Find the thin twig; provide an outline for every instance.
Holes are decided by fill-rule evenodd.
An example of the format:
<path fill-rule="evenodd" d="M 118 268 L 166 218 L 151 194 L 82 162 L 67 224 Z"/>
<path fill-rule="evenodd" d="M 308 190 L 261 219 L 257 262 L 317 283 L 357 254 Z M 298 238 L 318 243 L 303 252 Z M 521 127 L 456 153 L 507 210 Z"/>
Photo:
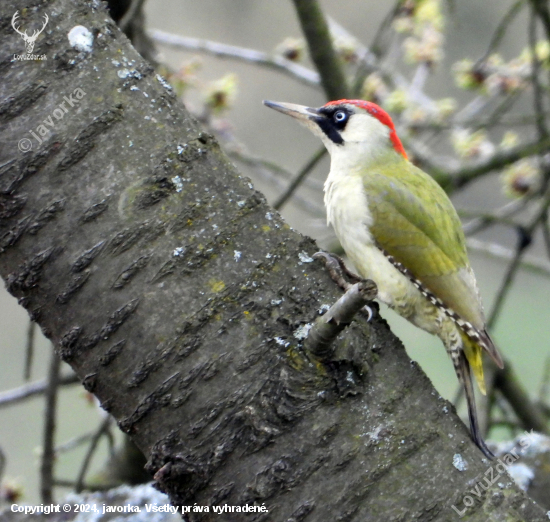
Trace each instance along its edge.
<path fill-rule="evenodd" d="M 124 32 L 126 32 L 127 27 L 141 9 L 146 0 L 132 0 L 131 4 L 129 8 L 123 16 L 118 25 L 120 29 Z"/>
<path fill-rule="evenodd" d="M 524 249 L 518 248 L 507 270 L 497 294 L 492 310 L 487 321 L 488 329 L 492 329 L 501 311 L 512 283 L 514 279 L 521 260 Z"/>
<path fill-rule="evenodd" d="M 95 430 L 75 438 L 71 439 L 60 445 L 56 447 L 56 453 L 58 454 L 70 451 L 92 440 L 97 434 L 99 430 Z M 103 431 L 103 434 L 107 440 L 108 444 L 109 452 L 112 455 L 114 451 L 116 442 L 113 434 L 111 430 Z"/>
<path fill-rule="evenodd" d="M 4 475 L 6 463 L 6 458 L 4 453 L 1 447 L 0 448 L 0 488 L 3 482 Z"/>
<path fill-rule="evenodd" d="M 84 491 L 107 491 L 115 488 L 121 485 L 120 483 L 106 483 L 102 484 L 94 482 L 93 484 L 82 484 L 81 492 Z M 58 487 L 69 488 L 73 491 L 75 488 L 75 482 L 71 480 L 61 479 L 56 479 L 54 482 L 54 486 Z"/>
<path fill-rule="evenodd" d="M 280 209 L 294 193 L 321 159 L 326 155 L 326 149 L 323 145 L 322 149 L 319 149 L 311 158 L 308 162 L 301 170 L 292 181 L 286 190 L 273 205 L 276 210 Z"/>
<path fill-rule="evenodd" d="M 29 381 L 31 373 L 34 351 L 34 344 L 36 327 L 36 323 L 30 319 L 29 322 L 27 332 L 27 338 L 25 356 L 24 381 Z"/>
<path fill-rule="evenodd" d="M 473 122 L 470 126 L 472 131 L 474 130 L 490 128 L 497 125 L 497 124 L 504 115 L 512 109 L 514 103 L 520 98 L 521 92 L 519 91 L 514 91 L 504 96 L 500 101 L 492 112 L 486 119 L 483 124 Z"/>
<path fill-rule="evenodd" d="M 255 169 L 257 174 L 280 191 L 287 190 L 288 184 L 282 180 L 291 180 L 294 175 L 279 165 L 264 159 L 255 157 L 236 151 L 229 151 L 228 156 L 233 159 Z M 302 208 L 315 216 L 325 216 L 325 211 L 323 206 L 316 203 L 317 198 L 307 198 L 303 197 L 299 194 L 294 194 L 297 204 Z M 314 179 L 306 178 L 303 184 L 312 190 L 320 192 L 323 188 L 323 183 Z"/>
<path fill-rule="evenodd" d="M 463 229 L 465 235 L 473 235 L 485 229 L 493 223 L 502 223 L 511 224 L 510 220 L 511 216 L 515 215 L 525 208 L 531 199 L 530 197 L 525 197 L 511 201 L 506 204 L 492 214 L 482 213 L 478 215 L 468 223 L 464 224 Z M 465 211 L 460 211 L 459 214 L 469 216 Z"/>
<path fill-rule="evenodd" d="M 78 447 L 86 443 L 92 439 L 96 432 L 95 430 L 94 432 L 90 432 L 73 438 L 59 445 L 55 448 L 56 455 L 59 455 L 63 453 L 69 452 Z"/>
<path fill-rule="evenodd" d="M 544 108 L 542 87 L 539 81 L 540 63 L 538 59 L 536 50 L 537 40 L 537 17 L 535 9 L 532 7 L 530 19 L 528 35 L 529 37 L 529 44 L 531 52 L 531 83 L 533 87 L 533 97 L 534 113 L 538 116 L 536 122 L 539 139 L 541 140 L 548 137 L 548 130 L 546 126 L 544 115 Z"/>
<path fill-rule="evenodd" d="M 286 180 L 293 180 L 294 174 L 288 170 L 282 167 L 277 163 L 245 153 L 239 150 L 235 150 L 229 149 L 227 153 L 229 157 L 246 165 L 253 167 L 261 167 L 273 172 Z M 311 190 L 323 191 L 323 182 L 318 180 L 309 178 L 304 182 Z"/>
<path fill-rule="evenodd" d="M 490 225 L 497 224 L 516 229 L 520 224 L 507 216 L 501 217 L 495 214 L 473 211 L 466 209 L 457 209 L 457 213 L 461 219 L 474 218 L 468 223 L 469 227 L 472 227 L 471 223 L 473 223 L 480 229 L 488 228 Z M 466 236 L 466 227 L 463 225 L 463 229 Z M 472 233 L 468 231 L 470 236 Z"/>
<path fill-rule="evenodd" d="M 503 151 L 495 154 L 486 160 L 476 165 L 463 167 L 459 169 L 450 170 L 438 167 L 430 169 L 430 173 L 443 188 L 447 189 L 451 187 L 456 188 L 460 188 L 466 185 L 470 182 L 485 174 L 502 168 L 521 159 L 548 151 L 550 147 L 550 138 L 546 138 L 542 140 L 538 140 L 521 145 L 509 150 Z"/>
<path fill-rule="evenodd" d="M 84 480 L 94 454 L 97 448 L 99 441 L 104 434 L 107 433 L 112 422 L 112 417 L 107 416 L 102 422 L 91 440 L 90 445 L 84 459 L 74 487 L 76 493 L 80 493 L 84 487 Z"/>
<path fill-rule="evenodd" d="M 177 35 L 158 30 L 151 30 L 149 34 L 153 40 L 160 44 L 177 48 L 182 50 L 200 52 L 223 58 L 228 58 L 236 60 L 259 65 L 280 71 L 301 82 L 309 86 L 315 87 L 319 87 L 320 83 L 320 77 L 318 73 L 284 58 L 270 55 L 256 50 L 234 46 L 216 42 Z"/>
<path fill-rule="evenodd" d="M 543 0 L 530 0 L 540 19 L 542 23 L 546 33 L 546 39 L 550 41 L 550 13 L 548 8 L 548 4 Z"/>
<path fill-rule="evenodd" d="M 352 94 L 355 96 L 360 94 L 361 88 L 366 75 L 371 71 L 378 71 L 383 77 L 386 82 L 392 87 L 397 87 L 402 90 L 409 92 L 414 101 L 429 110 L 434 107 L 434 103 L 432 99 L 424 93 L 419 91 L 411 92 L 409 80 L 392 66 L 396 60 L 387 60 L 391 65 L 386 65 L 381 63 L 376 55 L 356 37 L 332 18 L 328 17 L 331 34 L 341 35 L 347 39 L 352 41 L 358 57 L 358 66 L 355 79 L 353 81 Z"/>
<path fill-rule="evenodd" d="M 546 419 L 540 409 L 530 399 L 528 395 L 521 385 L 510 364 L 507 363 L 504 369 L 496 371 L 495 383 L 495 387 L 499 389 L 510 405 L 521 422 L 524 429 L 529 430 L 533 429 L 539 432 L 548 434 L 548 424 Z"/>
<path fill-rule="evenodd" d="M 466 121 L 468 121 L 471 119 L 475 119 L 481 112 L 492 100 L 492 98 L 485 96 L 479 95 L 470 100 L 471 101 L 460 110 L 461 111 L 456 113 L 453 119 L 454 126 L 464 126 Z"/>
<path fill-rule="evenodd" d="M 384 50 L 382 47 L 382 41 L 385 35 L 391 27 L 392 23 L 403 4 L 403 0 L 397 0 L 382 22 L 379 26 L 370 46 L 371 51 L 375 57 L 380 58 L 384 52 Z"/>
<path fill-rule="evenodd" d="M 546 250 L 546 254 L 549 259 L 550 259 L 550 231 L 549 218 L 548 211 L 544 217 L 543 216 L 542 223 L 542 228 L 543 238 Z"/>
<path fill-rule="evenodd" d="M 41 462 L 41 470 L 40 474 L 41 482 L 41 499 L 44 504 L 49 504 L 53 503 L 53 489 L 55 454 L 55 441 L 56 421 L 59 375 L 61 360 L 52 348 L 50 364 L 50 368 L 48 374 L 48 385 L 45 397 L 45 408 L 43 438 L 43 450 Z"/>
<path fill-rule="evenodd" d="M 484 62 L 499 45 L 506 33 L 508 27 L 519 13 L 521 8 L 525 2 L 525 0 L 517 0 L 510 8 L 509 10 L 502 19 L 494 32 L 490 42 L 485 53 L 478 61 L 478 63 Z"/>
<path fill-rule="evenodd" d="M 484 128 L 501 126 L 512 127 L 532 125 L 539 116 L 538 115 L 512 114 L 503 114 L 497 121 L 493 121 L 492 115 L 481 118 L 479 116 L 475 118 L 461 122 L 460 125 L 464 127 L 479 128 Z M 441 122 L 433 121 L 428 122 L 420 122 L 414 124 L 414 129 L 418 131 L 433 131 L 450 130 L 456 127 L 456 121 Z M 550 117 L 550 112 L 546 111 L 543 116 Z"/>
<path fill-rule="evenodd" d="M 548 355 L 545 362 L 545 366 L 541 381 L 541 385 L 539 390 L 538 397 L 539 403 L 543 404 L 547 403 L 550 390 L 550 355 Z"/>
<path fill-rule="evenodd" d="M 497 294 L 491 313 L 487 322 L 489 331 L 495 323 L 499 315 L 509 290 L 514 279 L 524 253 L 528 244 L 526 244 L 520 239 L 515 255 L 507 271 Z M 539 210 L 528 226 L 524 227 L 523 233 L 528 237 L 532 237 L 535 229 L 539 224 L 541 220 L 544 216 L 550 204 L 550 196 L 547 195 Z"/>
<path fill-rule="evenodd" d="M 417 67 L 410 85 L 410 92 L 412 96 L 416 98 L 423 92 L 424 86 L 429 76 L 430 72 L 430 66 L 425 62 L 421 62 Z"/>
<path fill-rule="evenodd" d="M 496 259 L 507 261 L 513 260 L 516 254 L 513 250 L 506 248 L 499 244 L 483 241 L 476 238 L 468 238 L 466 242 L 469 250 L 486 255 Z M 550 263 L 544 260 L 532 257 L 522 257 L 520 264 L 521 268 L 536 274 L 542 275 L 546 277 L 550 277 Z"/>
<path fill-rule="evenodd" d="M 44 394 L 48 388 L 48 379 L 44 379 L 35 382 L 29 383 L 19 387 L 9 390 L 0 393 L 0 407 L 13 405 L 35 396 Z M 67 375 L 59 378 L 58 386 L 64 386 L 79 383 L 81 382 L 76 375 Z"/>

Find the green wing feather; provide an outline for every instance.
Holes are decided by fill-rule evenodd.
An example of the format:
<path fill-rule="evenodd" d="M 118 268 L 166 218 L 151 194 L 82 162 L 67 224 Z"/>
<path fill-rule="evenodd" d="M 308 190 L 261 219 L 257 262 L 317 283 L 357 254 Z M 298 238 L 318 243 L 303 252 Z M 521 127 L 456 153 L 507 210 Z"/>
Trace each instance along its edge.
<path fill-rule="evenodd" d="M 472 270 L 469 264 L 461 222 L 450 200 L 438 184 L 428 175 L 410 163 L 385 164 L 380 171 L 373 169 L 363 179 L 370 211 L 373 216 L 372 234 L 378 245 L 402 264 L 435 295 L 462 317 L 481 330 L 485 329 L 481 304 Z"/>

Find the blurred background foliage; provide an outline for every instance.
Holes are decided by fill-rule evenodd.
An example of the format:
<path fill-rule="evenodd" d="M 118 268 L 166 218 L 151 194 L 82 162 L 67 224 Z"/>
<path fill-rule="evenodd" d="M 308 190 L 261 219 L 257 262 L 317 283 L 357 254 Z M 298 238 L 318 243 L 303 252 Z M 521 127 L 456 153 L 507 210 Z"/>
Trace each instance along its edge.
<path fill-rule="evenodd" d="M 508 438 L 529 427 L 529 419 L 522 418 L 522 403 L 514 408 L 502 397 L 508 393 L 498 379 L 522 386 L 537 414 L 548 415 L 547 391 L 550 372 L 547 347 L 548 298 L 550 287 L 550 234 L 548 222 L 549 132 L 550 19 L 546 1 L 402 0 L 395 3 L 371 0 L 325 1 L 319 2 L 331 28 L 333 45 L 342 63 L 349 94 L 381 104 L 392 116 L 411 159 L 431 174 L 448 190 L 465 224 L 471 256 L 494 337 L 515 377 L 489 374 L 497 388 L 481 406 L 492 438 Z M 228 0 L 133 0 L 131 12 L 121 22 L 131 36 L 143 35 L 133 41 L 141 52 L 154 61 L 191 112 L 215 133 L 230 157 L 295 229 L 316 239 L 321 249 L 339 252 L 339 246 L 324 216 L 322 185 L 329 168 L 328 159 L 312 134 L 261 106 L 263 98 L 318 106 L 328 101 L 311 60 L 294 6 L 301 1 Z M 4 393 L 0 398 L 0 447 L 4 455 L 3 496 L 22 494 L 27 502 L 39 502 L 40 456 L 43 446 L 44 396 L 13 404 Z M 0 297 L 0 393 L 47 377 L 51 350 L 46 340 L 36 331 L 32 363 L 25 362 L 29 328 L 27 315 L 5 291 Z M 86 443 L 69 452 L 56 451 L 55 477 L 74 483 L 95 432 L 109 433 L 108 423 L 91 398 L 78 386 L 62 387 L 59 395 L 56 447 L 84 436 Z M 454 400 L 458 389 L 454 371 L 441 342 L 383 308 L 381 313 L 444 398 Z M 100 470 L 117 434 L 99 439 L 98 452 L 92 460 L 91 474 Z M 63 367 L 60 374 L 70 375 L 69 367 Z"/>

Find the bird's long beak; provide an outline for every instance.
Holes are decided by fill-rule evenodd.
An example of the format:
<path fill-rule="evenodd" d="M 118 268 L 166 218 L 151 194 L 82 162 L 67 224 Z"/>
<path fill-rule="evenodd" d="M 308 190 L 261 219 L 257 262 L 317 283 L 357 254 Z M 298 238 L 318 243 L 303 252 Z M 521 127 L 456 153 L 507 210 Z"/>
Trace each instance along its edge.
<path fill-rule="evenodd" d="M 276 110 L 284 114 L 288 115 L 297 119 L 302 123 L 306 123 L 310 121 L 313 117 L 320 115 L 318 109 L 300 105 L 289 103 L 277 102 L 266 100 L 262 102 L 268 107 Z"/>

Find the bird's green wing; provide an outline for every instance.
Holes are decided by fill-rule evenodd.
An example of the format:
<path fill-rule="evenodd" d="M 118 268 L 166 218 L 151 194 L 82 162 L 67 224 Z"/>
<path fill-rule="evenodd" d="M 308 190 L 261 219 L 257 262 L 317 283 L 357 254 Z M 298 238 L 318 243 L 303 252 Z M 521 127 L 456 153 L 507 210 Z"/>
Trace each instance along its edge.
<path fill-rule="evenodd" d="M 372 170 L 363 180 L 370 211 L 373 217 L 371 232 L 378 245 L 406 268 L 446 305 L 479 329 L 484 329 L 483 313 L 474 277 L 468 260 L 461 223 L 456 211 L 446 194 L 432 178 L 409 162 L 405 167 L 401 163 L 394 165 L 385 165 L 380 171 Z"/>

